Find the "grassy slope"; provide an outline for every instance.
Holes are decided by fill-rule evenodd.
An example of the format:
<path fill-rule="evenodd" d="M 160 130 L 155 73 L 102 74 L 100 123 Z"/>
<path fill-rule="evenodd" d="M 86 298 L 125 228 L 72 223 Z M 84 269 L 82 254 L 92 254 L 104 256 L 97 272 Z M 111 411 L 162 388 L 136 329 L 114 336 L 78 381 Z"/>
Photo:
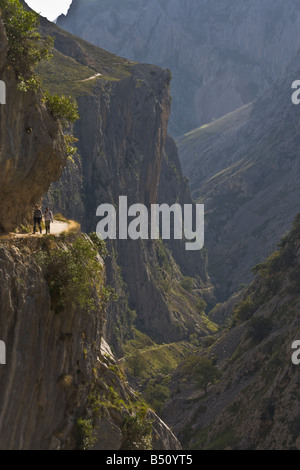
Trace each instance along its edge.
<path fill-rule="evenodd" d="M 230 171 L 232 166 L 239 164 L 235 161 L 233 153 L 227 152 L 216 152 L 215 147 L 216 141 L 220 142 L 220 147 L 229 138 L 239 130 L 247 121 L 251 115 L 252 105 L 249 104 L 210 123 L 202 126 L 176 139 L 177 144 L 184 174 L 190 179 L 190 186 L 194 200 L 200 195 L 199 188 L 204 182 Z"/>
<path fill-rule="evenodd" d="M 37 70 L 43 81 L 44 88 L 53 93 L 65 93 L 70 94 L 76 98 L 83 94 L 90 94 L 95 84 L 98 80 L 113 81 L 123 79 L 131 74 L 131 68 L 134 63 L 128 60 L 119 57 L 95 46 L 65 31 L 44 19 L 41 19 L 41 34 L 53 36 L 55 40 L 52 60 L 40 64 Z M 93 80 L 83 81 L 93 76 L 98 73 L 102 75 Z"/>
<path fill-rule="evenodd" d="M 163 373 L 169 373 L 176 368 L 185 356 L 191 352 L 194 348 L 189 342 L 183 341 L 175 343 L 165 344 L 158 345 L 146 335 L 135 329 L 135 338 L 127 342 L 124 348 L 125 352 L 125 365 L 127 370 L 132 373 L 132 367 L 137 351 L 142 355 L 144 367 L 140 372 L 139 377 L 141 379 L 149 379 Z"/>

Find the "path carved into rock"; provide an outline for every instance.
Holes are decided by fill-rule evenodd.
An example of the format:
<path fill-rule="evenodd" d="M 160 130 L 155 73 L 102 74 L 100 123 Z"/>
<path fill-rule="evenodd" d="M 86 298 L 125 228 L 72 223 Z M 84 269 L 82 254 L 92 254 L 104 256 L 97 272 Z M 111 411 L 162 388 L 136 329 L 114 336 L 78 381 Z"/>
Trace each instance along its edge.
<path fill-rule="evenodd" d="M 80 231 L 80 224 L 74 221 L 70 220 L 66 221 L 66 222 L 55 220 L 50 226 L 50 235 L 55 235 L 55 236 L 59 235 L 64 232 L 76 232 Z M 34 235 L 32 232 L 28 233 L 14 233 L 4 234 L 0 236 L 0 239 L 5 239 L 10 238 L 8 239 L 18 238 L 39 237 L 47 234 L 44 228 L 41 235 L 38 230 Z"/>

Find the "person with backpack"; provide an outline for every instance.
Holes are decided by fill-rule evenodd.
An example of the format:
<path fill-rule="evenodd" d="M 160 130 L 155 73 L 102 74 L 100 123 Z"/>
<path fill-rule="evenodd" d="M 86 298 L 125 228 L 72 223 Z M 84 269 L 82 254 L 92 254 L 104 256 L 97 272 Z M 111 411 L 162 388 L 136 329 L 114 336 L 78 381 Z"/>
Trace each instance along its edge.
<path fill-rule="evenodd" d="M 33 214 L 34 226 L 33 230 L 33 234 L 35 234 L 36 230 L 37 225 L 41 234 L 42 232 L 42 228 L 41 224 L 42 220 L 42 212 L 38 205 L 36 205 Z"/>
<path fill-rule="evenodd" d="M 46 234 L 50 234 L 50 223 L 54 221 L 53 217 L 53 213 L 48 209 L 50 208 L 46 208 L 44 215 L 45 222 Z"/>

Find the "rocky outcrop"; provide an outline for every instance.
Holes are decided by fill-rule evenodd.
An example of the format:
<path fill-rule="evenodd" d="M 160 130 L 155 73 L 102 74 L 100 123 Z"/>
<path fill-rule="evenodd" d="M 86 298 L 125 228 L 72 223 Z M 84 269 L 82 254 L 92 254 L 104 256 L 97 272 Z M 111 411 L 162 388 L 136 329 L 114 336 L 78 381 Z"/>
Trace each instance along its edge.
<path fill-rule="evenodd" d="M 148 442 L 140 442 L 140 448 L 155 445 L 157 449 L 180 449 L 180 443 L 164 423 L 153 413 L 144 408 L 143 416 L 139 415 L 139 409 L 144 406 L 133 390 L 128 386 L 108 346 L 102 337 L 105 312 L 101 304 L 88 314 L 78 306 L 69 304 L 59 313 L 55 313 L 53 306 L 53 294 L 39 262 L 38 253 L 61 249 L 70 249 L 72 241 L 63 242 L 58 239 L 45 241 L 24 236 L 16 239 L 2 238 L 0 244 L 1 302 L 0 313 L 1 339 L 6 345 L 6 365 L 0 366 L 1 391 L 0 422 L 0 448 L 4 450 L 41 450 L 91 448 L 107 450 L 117 450 L 123 447 L 133 448 L 134 416 L 139 416 L 140 426 L 144 423 L 149 437 Z"/>
<path fill-rule="evenodd" d="M 129 1 L 117 0 L 112 2 L 96 1 L 73 0 L 72 4 L 67 15 L 58 18 L 58 25 L 72 33 L 98 46 L 124 57 L 141 62 L 153 63 L 170 69 L 173 75 L 172 90 L 173 99 L 170 126 L 170 135 L 177 136 L 228 113 L 250 102 L 261 94 L 282 74 L 289 63 L 295 56 L 300 45 L 299 23 L 300 17 L 296 3 L 292 0 L 258 0 L 236 4 L 230 0 L 221 0 L 212 2 L 208 0 L 188 0 L 184 2 L 177 0 L 147 0 Z"/>
<path fill-rule="evenodd" d="M 149 206 L 158 201 L 161 172 L 169 113 L 170 99 L 168 88 L 170 78 L 168 72 L 152 66 L 144 65 L 132 66 L 132 76 L 118 82 L 101 85 L 96 89 L 97 97 L 83 97 L 79 99 L 80 113 L 83 118 L 76 126 L 76 134 L 79 139 L 79 151 L 83 158 L 83 170 L 86 187 L 86 231 L 94 231 L 97 225 L 96 210 L 98 205 L 109 202 L 117 207 L 119 195 L 126 195 L 128 199 L 128 206 L 137 202 Z M 114 243 L 113 251 L 117 254 L 117 264 L 121 267 L 123 279 L 127 287 L 130 308 L 136 311 L 138 324 L 145 331 L 159 341 L 172 341 L 189 335 L 194 328 L 196 313 L 185 308 L 183 304 L 173 312 L 156 277 L 157 268 L 155 243 L 150 241 L 137 241 L 129 240 L 120 240 Z M 209 291 L 209 283 L 201 254 L 198 254 L 198 264 L 202 269 L 202 287 L 207 288 L 207 297 L 211 295 Z M 194 254 L 185 252 L 183 243 L 177 251 L 184 252 L 182 265 L 192 264 L 197 258 Z M 109 271 L 109 282 L 113 283 L 117 273 Z M 111 321 L 116 325 L 116 317 L 120 317 L 119 313 L 111 317 Z M 170 191 L 171 184 L 165 186 L 165 193 Z M 172 199 L 170 192 L 167 202 Z M 199 277 L 201 278 L 201 272 L 198 268 Z M 181 175 L 180 166 L 177 173 Z"/>
<path fill-rule="evenodd" d="M 183 208 L 185 204 L 193 204 L 188 182 L 187 178 L 183 176 L 181 165 L 176 144 L 172 137 L 168 135 L 165 144 L 161 171 L 159 185 L 158 202 L 161 204 L 167 204 L 170 206 L 175 203 L 179 203 Z M 185 251 L 185 241 L 180 241 L 172 239 L 165 242 L 170 248 L 173 256 L 180 267 L 183 274 L 187 276 L 192 276 L 198 279 L 201 284 L 203 289 L 207 288 L 207 300 L 213 299 L 213 295 L 208 292 L 213 290 L 207 273 L 207 265 L 204 251 L 195 251 L 192 256 Z"/>
<path fill-rule="evenodd" d="M 1 50 L 0 55 L 0 78 L 6 83 L 6 105 L 0 105 L 0 189 L 1 202 L 0 213 L 0 230 L 9 231 L 24 222 L 26 218 L 31 220 L 31 214 L 33 206 L 40 201 L 52 182 L 59 179 L 66 161 L 65 147 L 61 131 L 58 125 L 49 114 L 42 101 L 40 93 L 31 91 L 25 92 L 18 90 L 16 76 L 13 69 L 6 66 L 6 54 L 8 46 L 3 25 L 1 20 L 0 27 Z"/>
<path fill-rule="evenodd" d="M 82 410 L 89 391 L 88 383 L 92 380 L 91 357 L 96 364 L 96 350 L 92 346 L 93 341 L 99 346 L 102 320 L 100 315 L 87 316 L 72 308 L 60 315 L 56 315 L 51 307 L 51 299 L 49 288 L 38 263 L 32 255 L 38 248 L 38 240 L 20 239 L 16 244 L 9 242 L 1 245 L 1 306 L 0 310 L 1 336 L 7 347 L 7 365 L 0 368 L 1 384 L 0 441 L 0 449 L 50 449 L 64 446 L 69 440 L 72 429 L 76 424 L 76 413 Z M 88 351 L 89 360 L 85 360 L 83 349 Z"/>

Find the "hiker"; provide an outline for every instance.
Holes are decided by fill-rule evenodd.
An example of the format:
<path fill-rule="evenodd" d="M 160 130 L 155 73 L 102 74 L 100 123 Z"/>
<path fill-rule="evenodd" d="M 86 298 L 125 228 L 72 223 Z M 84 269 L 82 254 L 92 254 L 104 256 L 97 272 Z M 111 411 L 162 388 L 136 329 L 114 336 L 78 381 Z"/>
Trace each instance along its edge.
<path fill-rule="evenodd" d="M 46 234 L 50 234 L 50 223 L 54 221 L 53 219 L 53 215 L 49 208 L 46 208 L 44 215 L 45 222 Z"/>
<path fill-rule="evenodd" d="M 39 209 L 39 205 L 35 205 L 35 209 L 33 214 L 34 224 L 33 234 L 35 234 L 36 230 L 36 228 L 37 224 L 41 234 L 42 232 L 42 228 L 41 224 L 42 220 L 42 212 L 40 208 Z"/>

